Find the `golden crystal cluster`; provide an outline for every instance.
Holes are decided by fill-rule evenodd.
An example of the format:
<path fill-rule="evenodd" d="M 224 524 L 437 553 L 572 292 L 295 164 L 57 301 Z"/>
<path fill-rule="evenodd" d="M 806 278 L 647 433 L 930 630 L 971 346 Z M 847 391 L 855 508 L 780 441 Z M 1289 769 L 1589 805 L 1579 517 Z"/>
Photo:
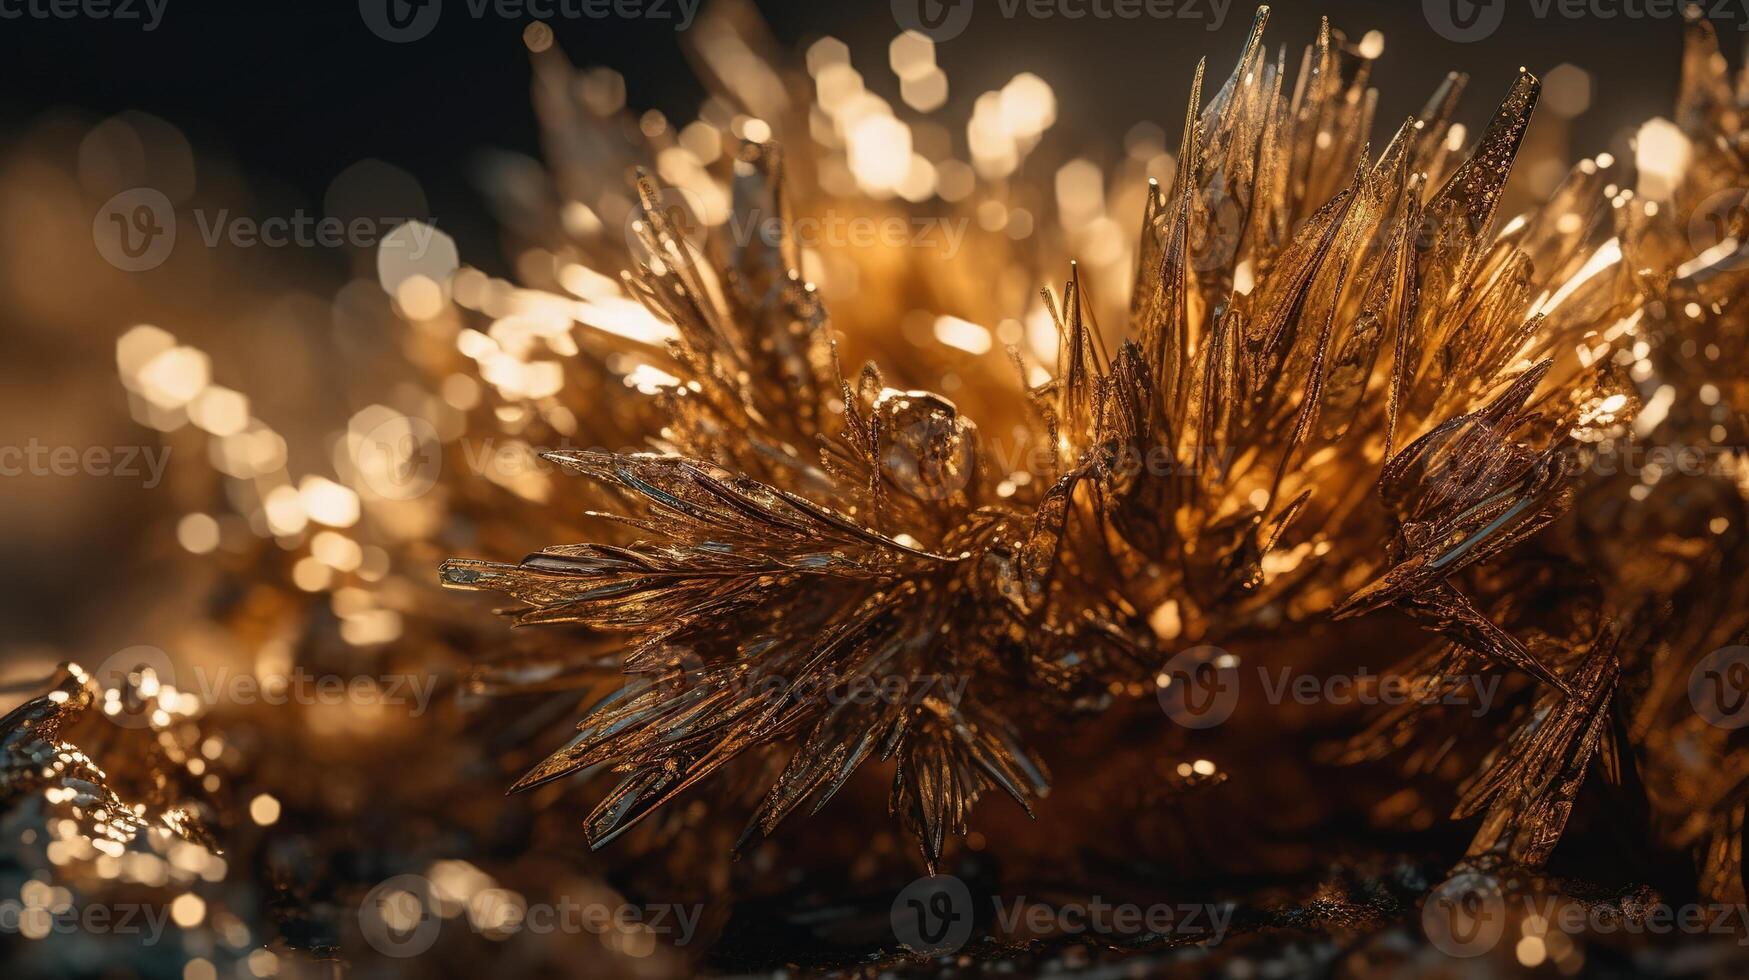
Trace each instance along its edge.
<path fill-rule="evenodd" d="M 794 71 L 744 7 L 725 3 L 688 36 L 711 94 L 694 122 L 628 113 L 618 74 L 575 70 L 531 29 L 546 171 L 501 162 L 493 174 L 518 280 L 465 266 L 379 264 L 379 280 L 349 294 L 350 316 L 398 329 L 390 349 L 353 352 L 358 389 L 338 438 L 301 418 L 272 425 L 243 393 L 215 384 L 209 355 L 154 326 L 124 334 L 116 354 L 136 419 L 209 456 L 217 473 L 186 475 L 210 503 L 177 526 L 184 547 L 214 556 L 223 585 L 197 614 L 203 663 L 270 675 L 305 666 L 352 676 L 414 671 L 440 680 L 442 709 L 425 716 L 205 706 L 146 671 L 105 692 L 79 669 L 0 724 L 0 801 L 45 800 L 62 849 L 56 873 L 85 887 L 148 882 L 118 854 L 139 838 L 185 883 L 225 881 L 227 912 L 272 935 L 228 860 L 246 854 L 284 906 L 276 931 L 316 951 L 351 945 L 324 905 L 352 908 L 375 881 L 416 868 L 472 920 L 479 896 L 618 884 L 717 903 L 706 928 L 719 931 L 738 900 L 769 899 L 795 869 L 827 867 L 860 887 L 904 873 L 913 847 L 931 874 L 1001 858 L 1013 880 L 1111 866 L 1231 896 L 1222 878 L 1316 875 L 1340 855 L 1416 853 L 1419 864 L 1540 877 L 1572 824 L 1590 832 L 1630 813 L 1647 856 L 1690 853 L 1698 895 L 1740 902 L 1747 775 L 1736 730 L 1695 709 L 1690 679 L 1746 634 L 1749 481 L 1738 465 L 1745 391 L 1743 105 L 1705 20 L 1691 14 L 1676 118 L 1645 125 L 1633 159 L 1584 158 L 1544 203 L 1514 216 L 1502 208 L 1541 86 L 1524 71 L 1474 138 L 1454 119 L 1468 79 L 1452 75 L 1409 120 L 1376 120 L 1375 44 L 1324 27 L 1296 60 L 1264 44 L 1265 9 L 1218 88 L 1197 67 L 1176 149 L 1143 135 L 1109 168 L 1053 144 L 1055 94 L 1030 72 L 978 98 L 961 140 L 940 119 L 947 80 L 922 34 L 893 43 L 903 107 L 870 92 L 837 40 L 816 41 Z M 1175 722 L 1187 686 L 1234 669 L 1354 670 L 1387 668 L 1436 696 L 1355 713 L 1265 707 L 1203 731 Z M 1301 892 L 1303 917 L 1273 924 L 1333 933 L 1391 921 L 1391 901 L 1336 879 Z M 674 966 L 635 929 L 600 938 L 620 969 L 650 973 Z M 1701 450 L 1705 473 L 1614 465 L 1632 447 Z M 780 832 L 785 816 L 837 799 L 825 832 Z M 508 595 L 515 630 L 443 586 Z M 602 855 L 571 853 L 579 792 L 599 795 L 582 833 Z M 1482 678 L 1499 696 L 1477 714 L 1445 702 Z M 1029 830 L 976 802 L 995 791 L 1038 818 Z M 191 926 L 236 930 L 215 901 Z M 867 812 L 882 796 L 903 834 Z M 101 713 L 145 720 L 111 733 Z M 1448 817 L 1472 843 L 1449 848 Z"/>
<path fill-rule="evenodd" d="M 788 759 L 745 837 L 754 841 L 805 801 L 818 808 L 868 759 L 896 760 L 890 807 L 919 840 L 931 867 L 983 792 L 997 787 L 1027 806 L 1049 787 L 1043 762 L 1017 731 L 1017 708 L 1033 728 L 1168 680 L 1161 667 L 1184 646 L 1229 646 L 1242 633 L 1395 607 L 1496 669 L 1525 675 L 1561 703 L 1589 703 L 1594 635 L 1536 652 L 1471 597 L 1465 572 L 1505 555 L 1563 513 L 1574 490 L 1569 458 L 1623 431 L 1638 400 L 1612 349 L 1642 315 L 1621 269 L 1618 235 L 1626 210 L 1608 169 L 1586 160 L 1544 209 L 1506 224 L 1496 212 L 1540 84 L 1524 72 L 1467 155 L 1447 138 L 1462 79 L 1453 79 L 1375 155 L 1369 61 L 1326 27 L 1294 74 L 1263 45 L 1263 12 L 1227 82 L 1205 101 L 1198 71 L 1171 180 L 1147 190 L 1127 311 L 1108 338 L 1079 272 L 1041 298 L 1055 337 L 1054 363 L 1036 374 L 1014 346 L 1015 372 L 977 395 L 985 416 L 933 391 L 896 387 L 874 362 L 847 376 L 822 297 L 801 276 L 792 240 L 692 240 L 655 180 L 643 180 L 634 225 L 640 261 L 624 282 L 676 332 L 658 367 L 674 379 L 656 395 L 667 415 L 651 453 L 557 452 L 548 456 L 620 494 L 628 538 L 550 547 L 515 566 L 460 558 L 443 566 L 446 584 L 501 591 L 526 604 L 518 623 L 569 623 L 634 635 L 622 669 L 637 680 L 591 710 L 578 736 L 524 779 L 527 786 L 606 764 L 626 775 L 587 822 L 598 843 L 747 752 L 783 743 Z M 735 155 L 730 207 L 742 226 L 783 211 L 782 161 L 773 145 L 748 140 Z M 852 687 L 889 681 L 914 697 L 854 699 Z M 1008 439 L 1032 452 L 1016 468 Z"/>

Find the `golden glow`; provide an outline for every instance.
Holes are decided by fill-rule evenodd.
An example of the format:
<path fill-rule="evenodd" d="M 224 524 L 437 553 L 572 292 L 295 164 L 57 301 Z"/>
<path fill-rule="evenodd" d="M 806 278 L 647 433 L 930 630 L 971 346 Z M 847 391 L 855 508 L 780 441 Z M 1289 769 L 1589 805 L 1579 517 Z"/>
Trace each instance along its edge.
<path fill-rule="evenodd" d="M 278 800 L 271 795 L 263 793 L 258 795 L 252 799 L 249 805 L 249 812 L 252 821 L 261 826 L 271 826 L 279 820 L 281 813 L 281 806 Z"/>
<path fill-rule="evenodd" d="M 953 316 L 941 316 L 934 321 L 934 337 L 940 342 L 975 355 L 987 353 L 994 343 L 990 331 L 982 326 Z"/>
<path fill-rule="evenodd" d="M 299 484 L 298 493 L 303 508 L 311 520 L 333 527 L 345 528 L 356 524 L 359 518 L 359 499 L 354 491 L 331 480 L 316 476 L 308 476 Z"/>
<path fill-rule="evenodd" d="M 1654 118 L 1641 125 L 1634 140 L 1635 164 L 1639 175 L 1638 192 L 1643 196 L 1657 200 L 1670 199 L 1676 185 L 1687 170 L 1692 151 L 1688 139 L 1674 123 L 1662 118 Z"/>
<path fill-rule="evenodd" d="M 186 550 L 195 554 L 207 554 L 216 549 L 220 542 L 220 528 L 218 522 L 209 515 L 201 513 L 191 513 L 183 517 L 177 524 L 177 538 L 180 545 Z"/>
<path fill-rule="evenodd" d="M 910 167 L 912 147 L 910 129 L 889 115 L 870 114 L 857 122 L 849 132 L 849 164 L 858 184 L 871 193 L 891 192 L 903 181 Z"/>
<path fill-rule="evenodd" d="M 200 897 L 192 893 L 184 893 L 173 900 L 170 910 L 172 919 L 177 926 L 186 929 L 192 928 L 200 924 L 206 916 L 206 904 Z"/>
<path fill-rule="evenodd" d="M 1025 138 L 1037 137 L 1054 124 L 1056 116 L 1056 103 L 1052 89 L 1044 80 L 1028 71 L 1015 76 L 1003 89 L 1000 98 L 1001 120 L 1008 131 L 1016 137 Z"/>
<path fill-rule="evenodd" d="M 149 360 L 139 371 L 138 379 L 142 393 L 157 406 L 168 409 L 181 408 L 198 396 L 210 381 L 210 360 L 206 354 L 191 347 L 180 346 L 166 350 Z"/>

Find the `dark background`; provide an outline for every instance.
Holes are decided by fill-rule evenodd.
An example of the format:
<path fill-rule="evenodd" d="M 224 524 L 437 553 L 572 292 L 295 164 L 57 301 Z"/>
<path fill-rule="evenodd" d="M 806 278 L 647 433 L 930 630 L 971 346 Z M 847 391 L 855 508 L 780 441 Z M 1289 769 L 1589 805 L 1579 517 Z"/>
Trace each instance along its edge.
<path fill-rule="evenodd" d="M 468 17 L 465 0 L 446 0 L 446 12 L 430 35 L 410 44 L 388 44 L 365 29 L 355 0 L 169 0 L 161 25 L 151 33 L 118 21 L 0 20 L 0 130 L 13 133 L 51 107 L 73 107 L 97 119 L 125 108 L 149 111 L 182 128 L 199 151 L 229 155 L 251 180 L 276 182 L 315 209 L 333 177 L 359 158 L 379 157 L 419 177 L 441 226 L 456 235 L 469 261 L 482 262 L 497 242 L 470 174 L 474 152 L 486 147 L 538 152 L 521 32 L 531 18 Z M 1388 41 L 1379 72 L 1381 122 L 1390 127 L 1417 109 L 1448 69 L 1473 76 L 1463 118 L 1473 126 L 1484 119 L 1521 64 L 1539 72 L 1569 61 L 1594 74 L 1593 108 L 1576 122 L 1572 150 L 1584 154 L 1605 149 L 1624 126 L 1669 111 L 1674 96 L 1681 34 L 1680 19 L 1536 18 L 1530 0 L 1509 0 L 1504 27 L 1482 43 L 1452 43 L 1430 29 L 1419 0 L 1285 0 L 1274 5 L 1268 39 L 1288 45 L 1290 70 L 1324 14 L 1353 38 L 1378 28 Z M 998 87 L 1020 69 L 1035 71 L 1055 87 L 1060 107 L 1058 128 L 1084 139 L 1117 141 L 1132 123 L 1151 119 L 1175 134 L 1195 59 L 1208 54 L 1212 77 L 1225 77 L 1244 39 L 1254 7 L 1233 0 L 1218 31 L 1206 31 L 1204 22 L 1003 18 L 997 0 L 973 0 L 977 5 L 965 34 L 938 47 L 938 60 L 950 78 L 950 100 L 941 118 L 964 120 L 977 93 Z M 551 18 L 558 44 L 578 65 L 608 64 L 625 73 L 629 105 L 690 119 L 703 95 L 684 61 L 671 21 Z M 796 50 L 825 33 L 845 40 L 870 86 L 896 101 L 896 81 L 886 67 L 886 45 L 898 31 L 886 0 L 758 0 L 778 40 Z M 1731 54 L 1741 48 L 1744 0 L 1708 0 Z M 1596 0 L 1607 10 L 1624 0 Z"/>

